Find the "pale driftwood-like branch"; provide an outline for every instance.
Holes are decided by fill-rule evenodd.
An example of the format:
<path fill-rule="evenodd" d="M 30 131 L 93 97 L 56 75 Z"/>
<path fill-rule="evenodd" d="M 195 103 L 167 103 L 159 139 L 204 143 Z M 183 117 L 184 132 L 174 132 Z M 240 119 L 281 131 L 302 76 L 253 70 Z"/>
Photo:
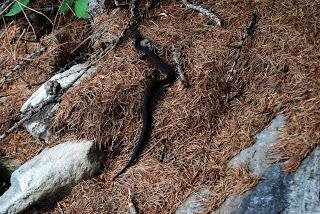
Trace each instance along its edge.
<path fill-rule="evenodd" d="M 184 72 L 181 62 L 181 48 L 176 46 L 177 45 L 172 44 L 172 56 L 174 61 L 176 65 L 176 69 L 179 76 L 179 78 L 182 83 L 184 87 L 189 87 L 189 83 L 186 78 Z"/>
<path fill-rule="evenodd" d="M 31 60 L 37 56 L 38 56 L 47 50 L 47 48 L 45 47 L 43 47 L 29 54 L 13 68 L 8 72 L 4 75 L 4 77 L 0 79 L 0 86 L 9 78 L 18 70 L 23 66 L 25 65 Z"/>
<path fill-rule="evenodd" d="M 236 73 L 235 68 L 238 63 L 242 49 L 245 44 L 250 36 L 253 34 L 257 21 L 258 14 L 258 10 L 256 9 L 254 9 L 252 13 L 252 17 L 248 24 L 247 25 L 244 31 L 244 35 L 242 37 L 240 41 L 236 46 L 237 49 L 235 57 L 232 65 L 230 69 L 227 74 L 226 82 L 228 82 L 232 79 L 232 75 Z"/>
<path fill-rule="evenodd" d="M 186 7 L 197 11 L 209 17 L 217 26 L 221 26 L 222 24 L 221 20 L 220 19 L 214 12 L 210 11 L 209 10 L 204 8 L 201 6 L 189 3 L 187 0 L 182 0 L 182 2 Z"/>

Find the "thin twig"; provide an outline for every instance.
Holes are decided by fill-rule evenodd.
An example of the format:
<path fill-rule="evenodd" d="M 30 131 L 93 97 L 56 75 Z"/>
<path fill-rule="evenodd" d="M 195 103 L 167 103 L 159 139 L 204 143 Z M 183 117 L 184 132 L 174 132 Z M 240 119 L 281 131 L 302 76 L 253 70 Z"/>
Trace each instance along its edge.
<path fill-rule="evenodd" d="M 0 8 L 0 16 L 4 15 L 2 14 L 4 13 L 16 2 L 12 0 L 8 0 L 4 2 L 3 2 Z"/>
<path fill-rule="evenodd" d="M 233 76 L 236 72 L 235 68 L 238 63 L 242 49 L 245 44 L 250 36 L 253 34 L 257 21 L 258 14 L 258 10 L 255 8 L 252 13 L 252 17 L 245 29 L 244 32 L 244 34 L 239 42 L 236 47 L 237 49 L 236 55 L 234 59 L 234 61 L 230 69 L 227 74 L 226 82 L 229 82 L 232 78 L 232 74 Z"/>
<path fill-rule="evenodd" d="M 173 59 L 176 65 L 176 69 L 180 79 L 184 87 L 189 87 L 189 83 L 186 78 L 184 72 L 183 68 L 181 64 L 181 48 L 176 47 L 176 45 L 172 44 L 172 53 Z"/>
<path fill-rule="evenodd" d="M 23 60 L 18 63 L 17 65 L 4 75 L 4 77 L 0 79 L 0 88 L 4 82 L 9 78 L 18 70 L 23 66 L 27 64 L 30 60 L 46 51 L 48 49 L 45 47 L 43 48 L 41 48 L 27 55 L 26 56 Z"/>
<path fill-rule="evenodd" d="M 57 206 L 59 210 L 60 214 L 64 214 L 64 212 L 59 202 L 57 202 Z"/>
<path fill-rule="evenodd" d="M 37 35 L 33 26 L 25 12 L 23 7 L 24 5 L 18 1 L 15 1 L 19 3 L 19 6 L 23 9 L 21 10 L 24 15 L 26 19 L 34 34 L 36 39 L 37 39 Z"/>
<path fill-rule="evenodd" d="M 21 40 L 21 39 L 25 33 L 26 31 L 26 29 L 23 29 L 22 33 L 20 34 L 16 43 L 15 42 L 15 47 L 13 51 L 13 59 L 16 60 L 16 58 L 17 48 Z"/>
<path fill-rule="evenodd" d="M 186 7 L 197 11 L 209 17 L 217 26 L 221 27 L 221 23 L 222 23 L 220 19 L 216 14 L 211 11 L 210 11 L 207 9 L 206 9 L 201 6 L 189 3 L 189 2 L 186 1 L 188 0 L 182 0 L 182 2 Z"/>
<path fill-rule="evenodd" d="M 52 25 L 54 24 L 48 16 L 41 12 L 27 6 L 28 5 L 24 5 L 22 6 L 28 9 L 28 10 L 33 11 L 33 12 L 45 17 Z"/>

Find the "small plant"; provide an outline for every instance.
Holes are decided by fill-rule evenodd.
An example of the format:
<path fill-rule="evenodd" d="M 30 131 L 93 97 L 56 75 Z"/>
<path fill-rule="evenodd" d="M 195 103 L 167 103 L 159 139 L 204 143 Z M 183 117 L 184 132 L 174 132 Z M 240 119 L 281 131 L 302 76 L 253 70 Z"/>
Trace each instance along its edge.
<path fill-rule="evenodd" d="M 73 6 L 73 8 L 77 17 L 85 19 L 87 19 L 89 18 L 88 7 L 88 0 L 64 0 L 59 9 L 59 12 L 64 14 L 65 13 Z"/>
<path fill-rule="evenodd" d="M 4 15 L 6 16 L 13 16 L 21 12 L 25 6 L 29 3 L 30 0 L 16 0 L 14 4 L 11 7 L 7 14 Z"/>
<path fill-rule="evenodd" d="M 88 7 L 88 0 L 64 0 L 60 6 L 59 8 L 59 12 L 62 14 L 65 14 L 71 7 L 75 12 L 76 16 L 80 18 L 87 19 L 89 18 Z M 26 7 L 30 0 L 15 0 L 15 2 L 11 7 L 8 12 L 5 16 L 12 16 L 16 15 L 22 11 Z"/>

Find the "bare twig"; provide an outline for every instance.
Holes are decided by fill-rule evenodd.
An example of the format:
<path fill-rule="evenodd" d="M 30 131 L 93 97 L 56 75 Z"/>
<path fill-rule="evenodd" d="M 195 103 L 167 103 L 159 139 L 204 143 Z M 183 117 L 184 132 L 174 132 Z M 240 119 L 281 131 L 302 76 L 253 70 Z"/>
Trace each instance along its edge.
<path fill-rule="evenodd" d="M 234 57 L 234 61 L 230 69 L 227 74 L 226 82 L 229 82 L 231 79 L 233 74 L 237 73 L 236 72 L 235 68 L 238 63 L 240 57 L 241 51 L 243 47 L 247 41 L 250 35 L 251 36 L 253 34 L 257 21 L 258 14 L 258 10 L 255 8 L 252 13 L 252 17 L 245 29 L 244 31 L 244 35 L 242 37 L 240 41 L 236 46 L 237 49 L 235 59 Z"/>
<path fill-rule="evenodd" d="M 129 188 L 128 190 L 128 196 L 129 194 L 128 198 L 129 214 L 138 214 L 138 212 L 134 204 L 134 203 L 131 191 L 130 190 Z"/>
<path fill-rule="evenodd" d="M 2 14 L 4 13 L 16 2 L 12 0 L 7 0 L 3 2 L 0 7 L 0 16 L 4 15 Z"/>
<path fill-rule="evenodd" d="M 31 28 L 33 33 L 34 33 L 35 38 L 37 38 L 37 35 L 33 26 L 29 19 L 24 10 L 24 5 L 18 1 L 16 1 L 22 9 L 23 10 L 21 10 L 25 17 L 28 23 Z"/>
<path fill-rule="evenodd" d="M 184 72 L 183 68 L 181 64 L 181 48 L 176 47 L 176 45 L 172 44 L 172 51 L 173 59 L 176 65 L 177 71 L 177 72 L 182 83 L 184 87 L 189 87 L 189 83 L 186 78 Z"/>
<path fill-rule="evenodd" d="M 222 22 L 221 21 L 219 17 L 211 11 L 208 11 L 210 10 L 204 8 L 201 6 L 189 3 L 189 2 L 186 1 L 188 0 L 182 0 L 182 2 L 186 7 L 197 11 L 209 17 L 216 25 L 220 27 Z"/>
<path fill-rule="evenodd" d="M 59 202 L 57 202 L 57 206 L 59 210 L 60 214 L 64 214 L 64 212 Z"/>
<path fill-rule="evenodd" d="M 9 78 L 18 70 L 23 66 L 25 65 L 32 59 L 46 51 L 48 49 L 45 47 L 43 48 L 41 48 L 35 51 L 30 54 L 29 54 L 13 68 L 8 72 L 4 75 L 4 77 L 0 79 L 0 88 L 4 82 Z"/>

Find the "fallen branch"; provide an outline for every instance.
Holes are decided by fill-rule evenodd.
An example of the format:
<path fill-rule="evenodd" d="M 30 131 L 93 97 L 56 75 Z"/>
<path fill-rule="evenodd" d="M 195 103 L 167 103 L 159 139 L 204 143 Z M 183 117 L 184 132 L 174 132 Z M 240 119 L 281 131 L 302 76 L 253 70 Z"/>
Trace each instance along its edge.
<path fill-rule="evenodd" d="M 232 75 L 236 73 L 235 68 L 238 63 L 242 49 L 245 44 L 250 36 L 253 34 L 257 21 L 258 14 L 258 10 L 256 9 L 254 9 L 252 13 L 252 17 L 251 19 L 247 25 L 244 31 L 244 35 L 242 37 L 240 41 L 235 47 L 236 49 L 237 47 L 236 57 L 235 55 L 234 61 L 230 69 L 227 74 L 226 81 L 227 82 L 228 82 L 232 79 Z"/>
<path fill-rule="evenodd" d="M 173 59 L 176 65 L 176 69 L 179 76 L 180 81 L 182 82 L 183 86 L 187 88 L 188 87 L 190 86 L 188 81 L 187 80 L 185 76 L 184 71 L 181 64 L 181 48 L 176 47 L 176 45 L 172 44 L 172 53 Z"/>
<path fill-rule="evenodd" d="M 30 62 L 31 60 L 37 56 L 38 56 L 47 50 L 47 48 L 45 47 L 43 47 L 29 54 L 13 68 L 8 72 L 4 75 L 4 77 L 0 79 L 0 87 L 2 86 L 5 81 L 9 78 L 18 70 L 23 66 Z"/>
<path fill-rule="evenodd" d="M 188 2 L 186 1 L 188 0 L 182 0 L 182 2 L 186 7 L 197 11 L 209 17 L 217 26 L 221 27 L 221 23 L 222 23 L 219 17 L 211 11 L 209 11 L 209 10 L 202 7 L 198 5 L 192 4 Z"/>

